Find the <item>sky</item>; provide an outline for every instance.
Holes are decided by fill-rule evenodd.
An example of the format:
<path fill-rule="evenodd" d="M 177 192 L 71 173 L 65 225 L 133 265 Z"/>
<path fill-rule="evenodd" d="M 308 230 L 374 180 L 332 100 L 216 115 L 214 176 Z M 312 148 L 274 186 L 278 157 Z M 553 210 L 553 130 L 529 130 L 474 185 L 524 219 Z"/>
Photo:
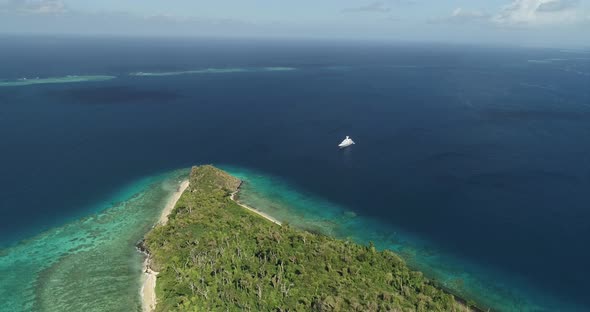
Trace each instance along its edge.
<path fill-rule="evenodd" d="M 341 0 L 210 0 L 109 0 L 93 1 L 85 0 L 0 0 L 0 33 L 19 34 L 53 34 L 193 37 L 302 38 L 436 42 L 504 44 L 564 47 L 590 47 L 590 0 Z"/>

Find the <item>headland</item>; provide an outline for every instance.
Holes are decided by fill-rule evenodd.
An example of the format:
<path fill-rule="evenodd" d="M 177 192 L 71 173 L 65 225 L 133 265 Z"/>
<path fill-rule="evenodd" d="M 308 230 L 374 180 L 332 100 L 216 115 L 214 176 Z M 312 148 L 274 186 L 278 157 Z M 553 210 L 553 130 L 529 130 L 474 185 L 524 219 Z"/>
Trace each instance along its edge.
<path fill-rule="evenodd" d="M 377 251 L 373 245 L 364 246 L 293 228 L 252 208 L 240 205 L 234 199 L 242 181 L 213 166 L 198 166 L 191 170 L 190 183 L 169 214 L 167 223 L 158 225 L 147 234 L 143 245 L 150 254 L 147 272 L 158 272 L 154 295 L 159 295 L 154 311 L 181 310 L 319 310 L 324 311 L 351 310 L 375 311 L 379 310 L 458 311 L 470 311 L 468 307 L 457 302 L 453 296 L 443 291 L 420 273 L 409 269 L 402 259 L 390 251 Z M 143 311 L 152 311 L 155 300 L 146 306 Z"/>

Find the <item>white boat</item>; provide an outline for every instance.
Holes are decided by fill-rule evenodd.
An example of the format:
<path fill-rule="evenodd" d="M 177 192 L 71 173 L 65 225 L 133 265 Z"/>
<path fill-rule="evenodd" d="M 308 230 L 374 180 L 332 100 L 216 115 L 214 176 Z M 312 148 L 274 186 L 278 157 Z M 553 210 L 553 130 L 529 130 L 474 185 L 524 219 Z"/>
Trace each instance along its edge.
<path fill-rule="evenodd" d="M 344 148 L 354 144 L 356 143 L 348 136 L 346 136 L 346 138 L 338 145 L 340 148 Z"/>

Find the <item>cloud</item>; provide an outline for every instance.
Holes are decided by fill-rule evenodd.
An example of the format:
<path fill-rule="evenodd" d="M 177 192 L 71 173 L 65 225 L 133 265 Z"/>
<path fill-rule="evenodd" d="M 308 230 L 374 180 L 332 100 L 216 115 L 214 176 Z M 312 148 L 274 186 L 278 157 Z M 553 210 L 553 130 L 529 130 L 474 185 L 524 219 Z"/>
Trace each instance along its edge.
<path fill-rule="evenodd" d="M 478 21 L 482 20 L 487 19 L 489 18 L 489 14 L 486 13 L 478 10 L 468 10 L 461 8 L 457 8 L 452 12 L 452 15 L 450 16 L 450 20 L 451 19 L 458 22 L 463 22 Z"/>
<path fill-rule="evenodd" d="M 25 14 L 23 10 L 17 12 L 12 7 L 10 13 L 0 10 L 0 34 L 4 32 L 17 33 L 40 33 L 96 35 L 113 34 L 122 35 L 188 37 L 200 36 L 211 37 L 240 37 L 273 36 L 283 35 L 284 27 L 268 22 L 259 22 L 247 20 L 177 15 L 164 13 L 149 15 L 141 15 L 123 11 L 105 11 L 89 12 L 70 9 L 62 14 L 31 14 L 35 11 Z"/>
<path fill-rule="evenodd" d="M 452 13 L 452 17 L 463 18 L 479 18 L 488 16 L 488 15 L 480 11 L 476 10 L 468 10 L 461 8 L 456 8 Z"/>
<path fill-rule="evenodd" d="M 489 14 L 482 11 L 457 8 L 453 11 L 450 16 L 429 20 L 428 22 L 434 24 L 440 23 L 455 24 L 475 23 L 484 24 L 489 24 L 490 26 L 514 28 L 550 26 L 569 25 L 584 23 L 588 22 L 588 12 L 581 9 L 579 5 L 580 0 L 512 0 L 510 3 L 504 6 L 495 14 Z"/>
<path fill-rule="evenodd" d="M 458 24 L 480 22 L 489 22 L 490 16 L 488 13 L 482 11 L 476 10 L 470 10 L 461 8 L 457 8 L 452 11 L 451 15 L 443 18 L 434 19 L 429 21 L 429 23 L 436 24 L 440 23 L 443 24 L 447 23 L 448 24 Z"/>
<path fill-rule="evenodd" d="M 497 15 L 493 16 L 492 21 L 501 26 L 537 26 L 548 25 L 571 24 L 579 22 L 583 19 L 581 12 L 578 8 L 578 1 L 574 0 L 513 0 L 511 3 L 503 7 Z"/>
<path fill-rule="evenodd" d="M 0 12 L 6 13 L 27 14 L 36 14 L 51 15 L 62 14 L 68 12 L 67 7 L 62 0 L 8 0 L 2 1 L 0 0 Z"/>
<path fill-rule="evenodd" d="M 418 3 L 418 0 L 389 0 L 389 2 L 392 2 L 396 4 L 397 5 L 414 5 Z"/>
<path fill-rule="evenodd" d="M 156 14 L 143 17 L 144 20 L 151 23 L 170 24 L 182 24 L 189 23 L 197 21 L 197 18 L 185 16 L 181 16 L 172 14 L 164 13 L 160 13 Z M 130 19 L 137 19 L 140 17 L 134 16 L 130 16 Z"/>
<path fill-rule="evenodd" d="M 383 13 L 390 12 L 391 8 L 387 6 L 382 2 L 377 1 L 363 6 L 351 8 L 346 8 L 341 11 L 346 12 L 366 12 Z"/>
<path fill-rule="evenodd" d="M 577 0 L 554 0 L 542 3 L 541 3 L 538 7 L 536 11 L 539 12 L 553 12 L 565 10 L 569 8 L 572 8 L 578 5 L 579 1 Z"/>
<path fill-rule="evenodd" d="M 256 23 L 250 21 L 228 18 L 205 18 L 185 16 L 163 13 L 143 17 L 143 20 L 151 24 L 170 25 L 175 25 L 183 27 L 198 27 L 207 25 L 212 26 L 233 26 L 237 27 L 252 26 L 257 26 Z M 130 20 L 142 21 L 140 17 L 134 16 L 129 16 Z"/>

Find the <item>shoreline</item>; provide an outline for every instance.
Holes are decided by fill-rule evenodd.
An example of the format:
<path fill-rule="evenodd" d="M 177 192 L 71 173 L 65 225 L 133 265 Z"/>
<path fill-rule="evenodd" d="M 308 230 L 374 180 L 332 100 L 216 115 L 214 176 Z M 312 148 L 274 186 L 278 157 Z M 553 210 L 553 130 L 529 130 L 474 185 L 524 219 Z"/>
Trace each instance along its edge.
<path fill-rule="evenodd" d="M 240 190 L 240 188 L 243 182 L 240 182 L 240 184 L 235 192 L 231 193 L 230 198 L 233 201 L 240 206 L 276 224 L 280 226 L 282 225 L 282 222 L 281 222 L 273 217 L 266 213 L 253 208 L 239 202 L 235 197 Z"/>
<path fill-rule="evenodd" d="M 169 214 L 171 213 L 181 196 L 188 187 L 189 185 L 189 180 L 183 180 L 176 191 L 173 194 L 171 198 L 170 198 L 161 214 L 157 224 L 164 225 L 167 223 Z"/>
<path fill-rule="evenodd" d="M 151 258 L 148 252 L 140 246 L 139 251 L 146 255 L 143 265 L 143 273 L 140 292 L 142 301 L 142 312 L 151 312 L 155 310 L 157 301 L 155 291 L 157 277 L 159 272 L 153 271 L 150 267 Z M 189 180 L 184 180 L 170 198 L 161 214 L 159 219 L 155 226 L 160 225 L 166 225 L 169 215 L 182 195 L 189 185 Z M 258 210 L 247 205 L 240 203 L 236 197 L 240 190 L 243 181 L 240 181 L 238 188 L 230 194 L 229 198 L 238 205 L 269 221 L 281 226 L 283 223 L 266 213 Z M 457 302 L 465 307 L 467 311 L 476 312 L 483 312 L 484 310 L 475 305 L 470 305 L 468 300 L 455 294 L 444 286 L 437 285 L 438 288 L 454 297 Z"/>
<path fill-rule="evenodd" d="M 139 247 L 138 250 L 146 255 L 142 268 L 142 275 L 140 292 L 143 312 L 151 312 L 155 310 L 157 300 L 155 292 L 156 282 L 159 272 L 153 271 L 150 266 L 151 259 L 149 254 L 143 247 Z M 183 180 L 176 191 L 171 196 L 163 210 L 157 222 L 154 226 L 163 225 L 167 223 L 169 214 L 171 213 L 180 198 L 189 185 L 189 180 Z M 230 199 L 240 206 L 264 218 L 269 221 L 281 226 L 283 224 L 273 217 L 267 214 L 239 202 L 236 198 L 237 193 L 240 191 L 240 187 L 243 182 L 240 181 L 240 184 L 235 192 L 231 193 Z"/>
<path fill-rule="evenodd" d="M 240 184 L 235 192 L 231 192 L 230 199 L 240 206 L 276 224 L 280 226 L 283 224 L 273 217 L 266 213 L 241 203 L 236 199 L 236 196 L 239 192 L 243 181 L 240 181 Z M 444 292 L 452 295 L 457 302 L 465 307 L 467 311 L 474 312 L 485 312 L 484 310 L 476 305 L 470 305 L 470 301 L 462 297 L 457 295 L 449 289 L 441 285 L 435 285 Z"/>
<path fill-rule="evenodd" d="M 142 304 L 142 312 L 151 312 L 155 310 L 157 300 L 156 299 L 155 289 L 157 276 L 159 272 L 153 271 L 150 267 L 151 258 L 145 249 L 140 248 L 140 252 L 144 253 L 146 257 L 143 263 L 142 271 L 143 271 L 141 282 L 141 287 L 140 292 Z M 182 181 L 177 189 L 169 199 L 161 213 L 157 223 L 153 226 L 164 225 L 167 223 L 169 214 L 171 213 L 181 196 L 188 187 L 189 185 L 189 179 Z"/>

